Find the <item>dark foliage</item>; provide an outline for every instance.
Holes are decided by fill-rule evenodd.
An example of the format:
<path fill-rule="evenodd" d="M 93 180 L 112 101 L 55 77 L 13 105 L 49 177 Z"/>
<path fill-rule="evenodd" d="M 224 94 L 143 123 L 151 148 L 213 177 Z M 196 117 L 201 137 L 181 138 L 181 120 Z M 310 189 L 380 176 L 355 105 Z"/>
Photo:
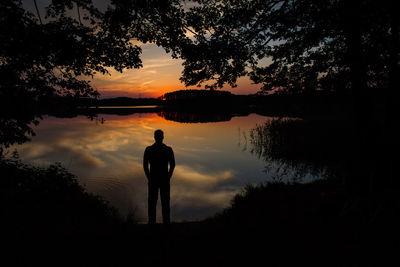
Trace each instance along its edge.
<path fill-rule="evenodd" d="M 181 90 L 167 93 L 161 97 L 165 100 L 165 106 L 170 109 L 181 110 L 195 110 L 201 113 L 211 113 L 216 110 L 224 110 L 228 113 L 234 105 L 233 101 L 234 99 L 234 95 L 227 91 L 203 90 L 197 90 L 189 89 L 187 90 Z"/>
<path fill-rule="evenodd" d="M 395 1 L 390 0 L 381 2 L 367 0 L 351 1 L 336 1 L 326 0 L 322 1 L 304 0 L 276 1 L 237 1 L 223 0 L 219 1 L 198 1 L 186 14 L 185 18 L 194 36 L 181 44 L 181 56 L 185 60 L 182 80 L 187 86 L 212 81 L 210 88 L 221 87 L 226 83 L 235 86 L 237 78 L 248 74 L 254 82 L 263 84 L 263 92 L 278 90 L 289 92 L 305 92 L 320 89 L 331 91 L 352 91 L 355 95 L 368 94 L 370 88 L 379 89 L 384 94 L 387 88 L 394 88 L 398 84 L 399 62 L 399 27 L 400 21 L 393 11 Z"/>
<path fill-rule="evenodd" d="M 388 205 L 386 201 L 386 193 L 397 187 L 393 154 L 393 147 L 387 144 L 390 140 L 386 139 L 387 133 L 381 131 L 379 123 L 371 126 L 368 130 L 361 132 L 357 125 L 354 125 L 352 119 L 344 119 L 324 120 L 307 118 L 309 119 L 283 119 L 273 120 L 263 125 L 257 126 L 250 131 L 250 152 L 265 160 L 268 168 L 270 164 L 279 163 L 283 170 L 295 172 L 297 178 L 302 178 L 306 174 L 310 172 L 317 175 L 340 181 L 349 193 L 349 201 L 356 203 L 360 201 L 369 209 L 370 216 L 381 208 L 375 204 L 379 202 Z"/>
<path fill-rule="evenodd" d="M 301 184 L 267 183 L 256 186 L 250 185 L 246 186 L 243 190 L 232 199 L 231 205 L 215 216 L 212 220 L 220 220 L 235 224 L 251 227 L 251 226 L 274 225 L 286 222 L 295 225 L 312 224 L 312 225 L 335 221 L 339 220 L 345 204 L 345 193 L 343 189 L 337 181 L 330 181 L 322 180 L 307 184 Z"/>
<path fill-rule="evenodd" d="M 170 111 L 166 110 L 158 111 L 158 115 L 162 117 L 167 120 L 178 121 L 176 122 L 187 123 L 202 123 L 215 122 L 230 121 L 233 116 L 233 114 L 226 112 L 221 111 L 221 112 L 212 111 L 206 112 L 194 112 L 196 111 L 190 112 Z"/>
<path fill-rule="evenodd" d="M 115 98 L 111 98 L 99 99 L 95 101 L 93 106 L 141 106 L 156 105 L 160 105 L 163 103 L 160 99 L 152 98 L 137 98 L 121 97 L 117 97 Z"/>
<path fill-rule="evenodd" d="M 310 172 L 315 175 L 321 175 L 331 177 L 341 177 L 344 173 L 348 172 L 348 166 L 352 164 L 355 146 L 353 142 L 354 138 L 351 125 L 345 120 L 331 120 L 275 119 L 268 122 L 264 125 L 259 125 L 250 130 L 250 152 L 263 159 L 270 164 L 278 162 L 286 168 L 289 168 L 295 171 L 297 176 L 301 177 Z"/>
<path fill-rule="evenodd" d="M 220 231 L 219 235 L 231 241 L 225 242 L 227 249 L 234 257 L 238 261 L 263 262 L 278 266 L 290 266 L 294 265 L 307 266 L 355 266 L 359 265 L 368 266 L 374 266 L 396 262 L 395 252 L 399 245 L 396 241 L 399 235 L 397 228 L 399 221 L 399 200 L 396 190 L 391 189 L 385 192 L 384 202 L 382 202 L 382 196 L 370 199 L 378 209 L 372 214 L 367 199 L 360 199 L 356 202 L 352 201 L 353 196 L 339 180 L 325 180 L 306 184 L 293 184 L 269 183 L 256 186 L 250 185 L 243 189 L 242 193 L 236 195 L 232 201 L 231 206 L 207 221 L 211 225 Z"/>
<path fill-rule="evenodd" d="M 96 97 L 100 94 L 91 87 L 88 79 L 97 73 L 109 74 L 109 67 L 121 72 L 125 69 L 142 67 L 140 56 L 141 48 L 133 42 L 154 42 L 168 48 L 172 39 L 183 33 L 178 23 L 181 16 L 176 16 L 180 11 L 178 1 L 112 1 L 104 12 L 90 0 L 78 1 L 63 0 L 51 1 L 43 11 L 36 7 L 36 11 L 25 10 L 20 0 L 5 0 L 0 3 L 0 76 L 1 146 L 6 147 L 11 144 L 25 142 L 33 132 L 29 124 L 35 121 L 40 106 L 45 105 L 56 96 L 67 96 L 78 101 L 82 97 Z M 23 113 L 24 119 L 19 118 L 18 113 Z"/>
<path fill-rule="evenodd" d="M 21 163 L 18 159 L 9 159 L 1 158 L 0 165 L 2 175 L 1 184 L 1 193 L 3 209 L 6 215 L 2 223 L 23 231 L 27 231 L 32 230 L 37 227 L 42 230 L 49 229 L 55 229 L 62 226 L 66 228 L 65 231 L 73 231 L 81 227 L 88 230 L 94 225 L 106 223 L 114 223 L 118 222 L 119 218 L 116 210 L 110 206 L 107 202 L 99 197 L 89 193 L 79 184 L 74 175 L 70 173 L 58 163 L 45 168 L 37 167 Z"/>
<path fill-rule="evenodd" d="M 117 213 L 116 209 L 112 207 L 101 197 L 89 193 L 77 182 L 76 177 L 58 164 L 53 164 L 46 168 L 38 167 L 21 163 L 18 159 L 13 158 L 9 159 L 1 158 L 0 163 L 1 178 L 0 183 L 1 210 L 3 215 L 0 225 L 4 247 L 2 248 L 3 260 L 12 266 L 63 266 L 99 266 L 99 264 L 110 264 L 119 262 L 122 258 L 114 259 L 110 254 L 114 256 L 123 251 L 123 247 L 118 248 L 107 245 L 124 241 L 120 232 L 128 226 Z"/>
<path fill-rule="evenodd" d="M 203 101 L 206 103 L 207 98 L 220 98 L 225 99 L 233 95 L 232 94 L 231 92 L 225 91 L 203 90 L 197 90 L 190 89 L 186 90 L 181 90 L 168 93 L 165 94 L 161 97 L 167 101 L 172 101 L 177 100 L 188 101 L 192 100 Z"/>

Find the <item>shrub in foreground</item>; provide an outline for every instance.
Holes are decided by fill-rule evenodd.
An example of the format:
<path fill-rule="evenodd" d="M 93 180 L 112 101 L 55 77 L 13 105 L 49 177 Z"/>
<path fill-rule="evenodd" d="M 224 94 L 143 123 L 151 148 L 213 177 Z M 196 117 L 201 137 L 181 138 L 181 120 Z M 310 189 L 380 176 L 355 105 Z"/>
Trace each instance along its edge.
<path fill-rule="evenodd" d="M 8 159 L 0 158 L 0 172 L 3 176 L 0 180 L 1 200 L 2 210 L 5 211 L 5 217 L 2 223 L 7 228 L 24 232 L 43 231 L 50 232 L 54 230 L 65 232 L 82 230 L 85 231 L 94 231 L 96 227 L 113 224 L 120 223 L 120 219 L 116 210 L 100 197 L 87 192 L 78 182 L 75 176 L 69 172 L 58 163 L 49 166 L 45 168 L 25 164 L 15 158 Z"/>

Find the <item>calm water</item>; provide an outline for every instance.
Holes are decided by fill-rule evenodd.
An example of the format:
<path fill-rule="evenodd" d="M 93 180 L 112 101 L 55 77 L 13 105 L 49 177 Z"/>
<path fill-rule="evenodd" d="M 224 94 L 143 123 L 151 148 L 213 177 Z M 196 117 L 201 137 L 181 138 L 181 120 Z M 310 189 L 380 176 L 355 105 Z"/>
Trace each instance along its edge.
<path fill-rule="evenodd" d="M 57 161 L 77 176 L 78 180 L 91 192 L 98 194 L 106 199 L 124 215 L 131 211 L 135 211 L 137 217 L 143 222 L 147 221 L 147 185 L 142 166 L 142 158 L 145 147 L 153 143 L 153 133 L 155 129 L 162 129 L 165 133 L 164 142 L 173 148 L 177 164 L 171 183 L 171 217 L 173 221 L 196 220 L 208 217 L 228 206 L 230 199 L 247 184 L 256 184 L 273 179 L 273 172 L 265 172 L 266 163 L 249 152 L 248 143 L 249 131 L 258 124 L 262 124 L 273 118 L 253 114 L 246 116 L 234 117 L 227 121 L 199 123 L 183 123 L 165 119 L 155 113 L 141 113 L 124 116 L 112 115 L 99 115 L 103 119 L 90 120 L 84 116 L 65 118 L 45 117 L 35 129 L 37 135 L 29 142 L 16 147 L 24 162 L 33 163 L 40 166 L 46 166 Z M 158 222 L 160 219 L 160 205 L 158 205 Z"/>

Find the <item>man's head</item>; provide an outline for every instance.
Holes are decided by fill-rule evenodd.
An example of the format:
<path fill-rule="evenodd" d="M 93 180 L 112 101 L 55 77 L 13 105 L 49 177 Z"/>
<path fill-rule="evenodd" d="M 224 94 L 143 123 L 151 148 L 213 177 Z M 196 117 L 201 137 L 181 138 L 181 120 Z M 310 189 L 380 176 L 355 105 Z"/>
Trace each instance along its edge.
<path fill-rule="evenodd" d="M 164 138 L 164 134 L 162 130 L 159 129 L 155 131 L 154 134 L 154 138 L 157 144 L 158 143 L 162 143 L 162 142 Z"/>

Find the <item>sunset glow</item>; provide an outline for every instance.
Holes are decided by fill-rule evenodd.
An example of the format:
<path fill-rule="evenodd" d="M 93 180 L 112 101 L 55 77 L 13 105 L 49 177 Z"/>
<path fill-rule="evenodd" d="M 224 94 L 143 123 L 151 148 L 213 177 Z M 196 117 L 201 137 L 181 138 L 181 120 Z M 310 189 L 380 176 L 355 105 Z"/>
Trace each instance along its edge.
<path fill-rule="evenodd" d="M 350 0 L 214 0 L 0 0 L 0 189 L 4 253 L 3 261 L 15 266 L 67 267 L 74 266 L 284 266 L 395 266 L 399 246 L 400 204 L 395 157 L 399 141 L 397 116 L 400 82 L 400 20 L 396 1 Z"/>
<path fill-rule="evenodd" d="M 183 60 L 174 59 L 161 48 L 153 44 L 145 44 L 141 46 L 142 50 L 142 57 L 143 68 L 139 69 L 130 69 L 120 73 L 112 69 L 109 70 L 111 75 L 103 75 L 99 74 L 95 76 L 92 82 L 93 87 L 101 93 L 101 97 L 111 97 L 124 96 L 136 98 L 154 97 L 158 97 L 168 92 L 185 89 L 189 89 L 179 80 L 183 68 L 182 64 Z M 243 78 L 238 80 L 238 85 L 235 89 L 227 86 L 222 89 L 229 91 L 235 94 L 251 94 L 255 93 L 259 90 L 260 85 L 252 84 L 248 78 Z M 197 87 L 189 87 L 192 89 Z"/>
<path fill-rule="evenodd" d="M 172 182 L 171 195 L 172 217 L 174 221 L 200 219 L 211 215 L 227 206 L 231 198 L 247 183 L 256 183 L 264 181 L 269 177 L 263 172 L 265 163 L 246 151 L 244 137 L 252 127 L 271 118 L 253 114 L 246 117 L 232 117 L 231 120 L 211 123 L 182 123 L 165 119 L 156 113 L 138 113 L 126 116 L 110 115 L 103 115 L 92 121 L 83 116 L 72 118 L 64 118 L 46 117 L 35 130 L 38 134 L 33 140 L 18 147 L 18 152 L 25 161 L 39 165 L 48 165 L 55 161 L 60 162 L 79 177 L 79 181 L 90 191 L 107 198 L 123 215 L 135 208 L 140 222 L 146 222 L 146 201 L 147 187 L 142 165 L 143 150 L 154 142 L 153 133 L 155 129 L 163 129 L 165 133 L 165 143 L 173 147 L 177 164 Z M 69 128 L 64 127 L 68 121 Z"/>

